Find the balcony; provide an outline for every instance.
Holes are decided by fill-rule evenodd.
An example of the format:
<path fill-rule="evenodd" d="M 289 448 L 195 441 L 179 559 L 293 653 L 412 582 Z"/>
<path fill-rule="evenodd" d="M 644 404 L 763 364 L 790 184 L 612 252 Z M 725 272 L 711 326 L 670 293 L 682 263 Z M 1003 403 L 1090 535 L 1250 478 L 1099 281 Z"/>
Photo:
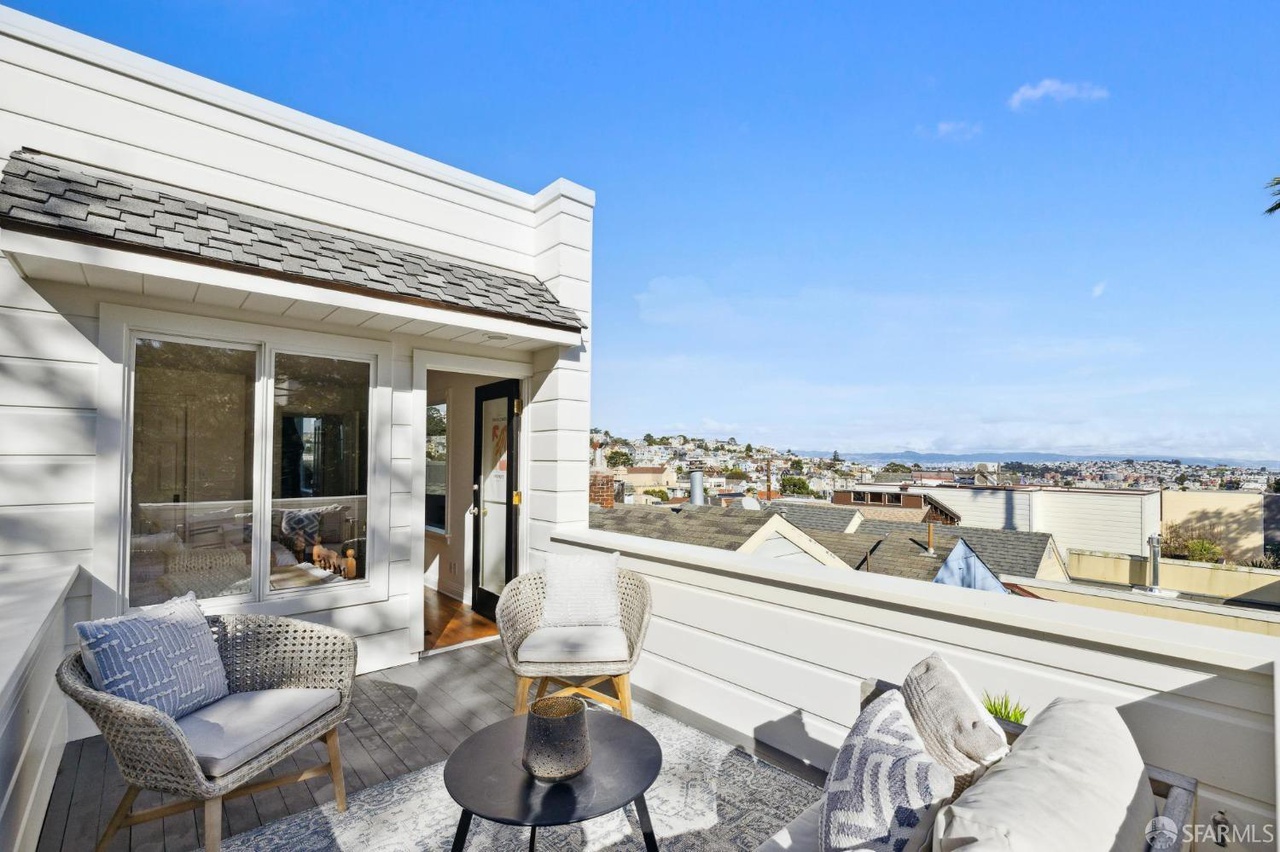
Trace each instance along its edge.
<path fill-rule="evenodd" d="M 645 574 L 652 588 L 655 608 L 644 655 L 632 678 L 638 703 L 712 737 L 786 771 L 769 775 L 793 800 L 812 795 L 874 680 L 899 681 L 914 663 L 936 649 L 946 656 L 978 691 L 1007 692 L 1035 711 L 1062 695 L 1117 705 L 1147 761 L 1200 780 L 1194 820 L 1205 824 L 1220 810 L 1231 825 L 1262 839 L 1275 820 L 1276 737 L 1274 664 L 1280 644 L 1272 638 L 1043 601 L 1005 597 L 882 576 L 855 574 L 840 582 L 759 558 L 599 531 L 553 533 L 551 548 L 619 550 L 625 566 Z M 342 730 L 348 790 L 353 794 L 438 764 L 470 733 L 511 713 L 514 682 L 495 644 L 467 648 L 359 677 L 353 715 Z M 89 850 L 116 802 L 121 785 L 100 738 L 71 742 L 63 755 L 46 814 L 28 813 L 21 837 L 39 836 L 38 849 Z M 324 781 L 313 781 L 228 803 L 225 815 L 226 848 L 239 849 L 237 836 L 332 801 Z M 190 813 L 134 829 L 112 849 L 195 849 L 200 818 Z M 38 590 L 52 609 L 46 628 L 57 632 L 56 652 L 33 653 L 32 659 L 54 660 L 62 651 L 64 623 L 77 618 L 77 580 L 67 579 L 63 593 Z M 709 813 L 723 824 L 667 828 L 667 838 L 686 831 L 733 833 L 749 830 L 714 808 Z M 433 820 L 448 827 L 458 813 L 446 797 Z M 752 832 L 786 820 L 782 811 L 759 815 Z M 60 696 L 35 682 L 50 671 L 44 663 L 33 671 L 32 692 Z M 1270 848 L 1245 842 L 1230 848 Z"/>

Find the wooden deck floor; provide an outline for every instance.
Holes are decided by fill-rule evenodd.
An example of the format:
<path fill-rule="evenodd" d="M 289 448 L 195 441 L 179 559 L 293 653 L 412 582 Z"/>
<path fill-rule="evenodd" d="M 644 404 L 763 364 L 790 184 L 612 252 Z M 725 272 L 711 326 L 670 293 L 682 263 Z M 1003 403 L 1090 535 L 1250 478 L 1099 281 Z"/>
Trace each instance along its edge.
<path fill-rule="evenodd" d="M 495 641 L 444 652 L 412 664 L 357 677 L 350 718 L 340 729 L 347 791 L 351 793 L 442 760 L 468 735 L 513 713 L 514 680 Z M 91 852 L 124 790 L 124 783 L 101 737 L 69 743 L 63 757 L 38 846 L 39 852 Z M 226 802 L 222 835 L 228 836 L 332 800 L 332 787 L 324 778 Z M 108 848 L 154 852 L 193 852 L 201 843 L 202 814 L 192 812 L 123 830 Z M 303 750 L 276 767 L 281 773 L 325 761 L 322 745 Z M 144 792 L 136 806 L 146 807 L 161 803 L 161 796 Z"/>

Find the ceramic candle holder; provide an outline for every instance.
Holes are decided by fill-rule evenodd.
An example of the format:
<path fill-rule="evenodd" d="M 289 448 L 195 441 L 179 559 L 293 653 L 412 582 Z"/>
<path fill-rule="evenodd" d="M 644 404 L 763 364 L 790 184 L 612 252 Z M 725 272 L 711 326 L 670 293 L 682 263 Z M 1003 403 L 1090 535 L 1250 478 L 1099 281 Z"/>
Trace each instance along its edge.
<path fill-rule="evenodd" d="M 526 770 L 538 780 L 550 782 L 566 780 L 582 772 L 590 762 L 591 758 L 586 715 L 586 704 L 582 699 L 570 696 L 552 696 L 535 701 L 528 711 L 523 764 Z"/>

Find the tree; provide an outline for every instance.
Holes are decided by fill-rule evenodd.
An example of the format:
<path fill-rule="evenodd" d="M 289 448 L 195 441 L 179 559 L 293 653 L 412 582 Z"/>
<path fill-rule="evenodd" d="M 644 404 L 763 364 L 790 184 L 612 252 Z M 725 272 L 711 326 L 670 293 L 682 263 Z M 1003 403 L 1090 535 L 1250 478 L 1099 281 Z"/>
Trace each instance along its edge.
<path fill-rule="evenodd" d="M 913 463 L 910 468 L 914 471 L 919 471 L 923 470 L 921 463 Z"/>
<path fill-rule="evenodd" d="M 747 443 L 744 450 L 745 455 L 749 457 L 754 453 L 754 449 L 751 443 Z"/>
<path fill-rule="evenodd" d="M 726 480 L 746 481 L 749 477 L 748 474 L 736 465 L 724 473 Z"/>
<path fill-rule="evenodd" d="M 781 479 L 780 487 L 783 494 L 802 495 L 812 494 L 807 480 L 800 476 L 789 476 L 783 475 Z"/>
<path fill-rule="evenodd" d="M 802 473 L 804 469 L 804 462 L 800 459 L 794 459 L 790 462 L 789 469 L 795 473 Z"/>
<path fill-rule="evenodd" d="M 665 489 L 657 488 L 651 488 L 653 489 L 648 489 L 643 492 L 645 495 L 652 496 L 664 503 L 670 500 L 669 494 Z"/>
<path fill-rule="evenodd" d="M 831 459 L 832 463 L 841 463 L 842 461 L 838 451 L 833 451 Z"/>
<path fill-rule="evenodd" d="M 911 468 L 899 462 L 892 461 L 882 467 L 882 472 L 887 473 L 911 473 Z"/>
<path fill-rule="evenodd" d="M 1280 477 L 1276 477 L 1278 478 L 1272 480 L 1270 484 L 1269 490 L 1274 493 L 1280 493 Z"/>
<path fill-rule="evenodd" d="M 606 465 L 609 467 L 631 467 L 634 463 L 633 457 L 625 451 L 621 450 L 611 450 L 606 457 Z"/>
<path fill-rule="evenodd" d="M 643 438 L 644 441 L 647 445 L 652 446 L 656 444 L 657 440 L 655 436 L 650 433 L 646 433 Z"/>
<path fill-rule="evenodd" d="M 1275 177 L 1267 184 L 1267 188 L 1271 190 L 1271 193 L 1277 200 L 1268 207 L 1265 212 L 1267 214 L 1274 214 L 1280 211 L 1280 177 Z"/>

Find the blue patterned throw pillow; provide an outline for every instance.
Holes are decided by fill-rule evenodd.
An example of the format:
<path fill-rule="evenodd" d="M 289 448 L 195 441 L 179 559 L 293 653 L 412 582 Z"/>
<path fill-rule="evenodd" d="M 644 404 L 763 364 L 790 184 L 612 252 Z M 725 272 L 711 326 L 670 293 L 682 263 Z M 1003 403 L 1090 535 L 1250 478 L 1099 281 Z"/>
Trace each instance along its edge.
<path fill-rule="evenodd" d="M 924 848 L 939 808 L 953 795 L 954 777 L 928 755 L 899 690 L 890 690 L 864 708 L 846 738 L 829 771 L 825 787 L 821 826 L 822 852 L 848 852 L 852 850 L 875 850 L 879 852 L 914 852 Z"/>
<path fill-rule="evenodd" d="M 149 705 L 176 719 L 228 695 L 226 675 L 213 635 L 193 592 L 184 596 L 125 616 L 75 624 L 82 660 L 96 688 L 119 697 Z"/>

